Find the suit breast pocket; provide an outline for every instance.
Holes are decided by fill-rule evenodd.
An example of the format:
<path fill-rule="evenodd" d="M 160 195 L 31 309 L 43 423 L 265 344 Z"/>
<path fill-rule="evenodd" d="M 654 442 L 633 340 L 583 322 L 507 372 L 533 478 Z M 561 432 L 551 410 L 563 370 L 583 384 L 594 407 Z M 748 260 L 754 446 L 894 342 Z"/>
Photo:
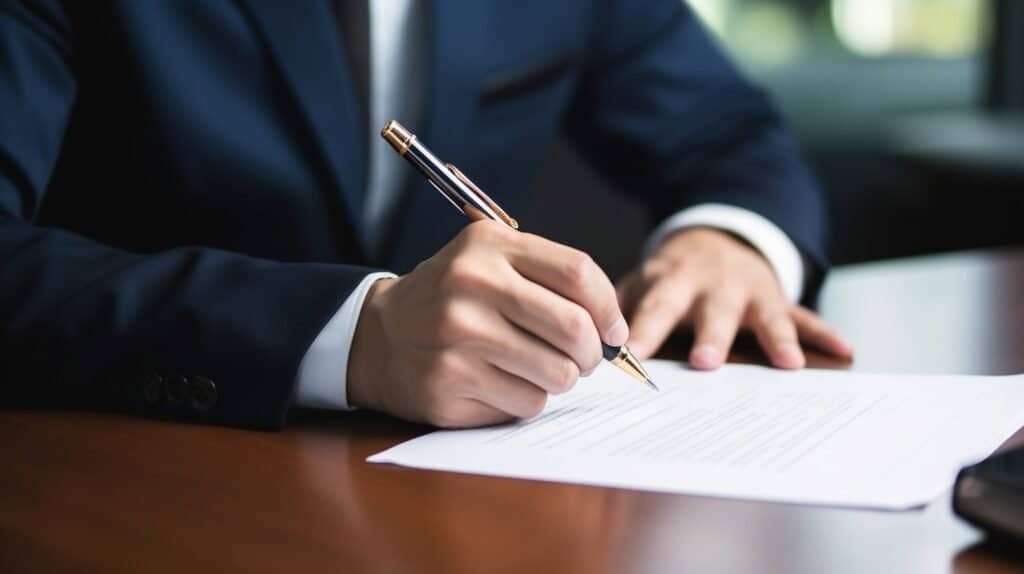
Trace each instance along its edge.
<path fill-rule="evenodd" d="M 502 134 L 507 142 L 529 140 L 541 134 L 548 134 L 556 129 L 571 98 L 579 68 L 577 64 L 578 60 L 573 53 L 565 52 L 554 57 L 542 58 L 527 64 L 499 68 L 484 80 L 478 97 L 477 118 L 481 126 L 495 131 L 495 135 Z"/>
<path fill-rule="evenodd" d="M 574 52 L 563 52 L 552 57 L 515 69 L 498 71 L 484 83 L 479 96 L 479 103 L 482 108 L 516 100 L 557 86 L 575 70 L 578 59 Z"/>

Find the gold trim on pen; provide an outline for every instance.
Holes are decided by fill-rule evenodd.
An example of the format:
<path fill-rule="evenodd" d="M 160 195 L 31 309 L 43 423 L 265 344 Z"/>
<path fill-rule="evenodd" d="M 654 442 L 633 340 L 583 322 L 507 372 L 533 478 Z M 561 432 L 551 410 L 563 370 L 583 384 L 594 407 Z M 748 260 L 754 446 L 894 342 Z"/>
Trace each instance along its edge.
<path fill-rule="evenodd" d="M 416 136 L 395 120 L 390 120 L 381 131 L 381 135 L 400 155 L 404 156 L 408 151 L 415 140 Z"/>
<path fill-rule="evenodd" d="M 455 166 L 447 162 L 446 166 L 454 176 L 473 192 L 507 225 L 513 229 L 519 229 L 518 221 L 509 215 L 484 192 L 477 186 Z"/>

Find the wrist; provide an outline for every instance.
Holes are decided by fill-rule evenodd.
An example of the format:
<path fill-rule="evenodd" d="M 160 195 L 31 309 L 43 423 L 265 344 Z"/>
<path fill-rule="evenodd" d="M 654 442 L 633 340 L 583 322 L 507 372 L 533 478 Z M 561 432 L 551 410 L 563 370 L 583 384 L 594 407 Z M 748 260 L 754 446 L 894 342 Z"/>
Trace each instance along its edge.
<path fill-rule="evenodd" d="M 681 229 L 673 232 L 661 241 L 651 254 L 652 257 L 661 256 L 676 257 L 704 249 L 739 248 L 751 251 L 763 258 L 760 253 L 747 242 L 733 233 L 712 227 L 697 226 Z"/>
<path fill-rule="evenodd" d="M 381 369 L 387 362 L 386 358 L 387 340 L 383 317 L 386 304 L 386 294 L 399 279 L 388 278 L 376 281 L 369 291 L 361 309 L 350 352 L 347 375 L 347 401 L 351 406 L 373 410 L 380 410 L 381 403 L 376 382 L 382 378 Z"/>
<path fill-rule="evenodd" d="M 652 233 L 645 246 L 644 253 L 653 255 L 656 250 L 668 255 L 674 255 L 679 259 L 681 249 L 687 247 L 701 247 L 703 242 L 675 247 L 661 249 L 669 236 L 685 230 L 715 229 L 757 254 L 761 260 L 766 261 L 773 272 L 788 301 L 797 302 L 803 292 L 806 277 L 802 254 L 787 234 L 772 221 L 755 212 L 735 206 L 723 204 L 703 204 L 682 210 L 662 222 Z"/>

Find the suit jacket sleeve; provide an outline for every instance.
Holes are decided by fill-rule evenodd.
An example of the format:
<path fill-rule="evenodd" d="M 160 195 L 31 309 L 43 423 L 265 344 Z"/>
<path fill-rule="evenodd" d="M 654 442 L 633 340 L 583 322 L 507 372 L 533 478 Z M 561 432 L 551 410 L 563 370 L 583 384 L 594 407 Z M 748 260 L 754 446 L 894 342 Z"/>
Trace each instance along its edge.
<path fill-rule="evenodd" d="M 587 51 L 581 84 L 566 122 L 566 131 L 585 155 L 625 191 L 644 198 L 658 221 L 682 209 L 705 203 L 725 203 L 751 210 L 775 222 L 793 241 L 821 276 L 825 264 L 825 214 L 819 188 L 800 156 L 799 151 L 766 96 L 743 79 L 712 42 L 693 13 L 679 0 L 608 0 L 596 12 L 591 48 Z"/>
<path fill-rule="evenodd" d="M 91 408 L 249 427 L 280 427 L 292 396 L 297 367 L 314 337 L 369 270 L 355 267 L 314 264 L 284 264 L 211 249 L 184 248 L 146 255 L 127 252 L 60 230 L 34 225 L 75 99 L 76 80 L 67 24 L 57 3 L 0 1 L 0 308 L 0 403 L 9 406 Z"/>

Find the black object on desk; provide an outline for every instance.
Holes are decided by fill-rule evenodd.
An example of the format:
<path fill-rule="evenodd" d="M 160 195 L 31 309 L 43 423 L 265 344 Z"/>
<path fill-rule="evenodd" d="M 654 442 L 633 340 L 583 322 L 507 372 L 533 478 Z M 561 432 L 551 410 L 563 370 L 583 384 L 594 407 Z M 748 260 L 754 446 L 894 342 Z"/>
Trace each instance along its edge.
<path fill-rule="evenodd" d="M 965 467 L 959 472 L 954 486 L 953 509 L 956 514 L 982 529 L 995 538 L 1007 541 L 1024 542 L 1024 447 L 1019 447 L 992 456 L 977 464 Z"/>

